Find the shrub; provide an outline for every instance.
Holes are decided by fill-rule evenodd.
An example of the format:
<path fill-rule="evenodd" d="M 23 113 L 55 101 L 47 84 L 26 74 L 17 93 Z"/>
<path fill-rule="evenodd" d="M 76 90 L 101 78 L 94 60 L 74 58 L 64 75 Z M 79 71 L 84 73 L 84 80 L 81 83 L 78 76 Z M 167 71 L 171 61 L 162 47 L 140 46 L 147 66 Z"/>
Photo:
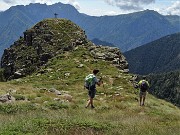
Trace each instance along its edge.
<path fill-rule="evenodd" d="M 13 97 L 17 100 L 25 100 L 25 96 L 18 94 L 14 94 Z"/>
<path fill-rule="evenodd" d="M 58 102 L 48 102 L 48 104 L 47 102 L 45 106 L 50 109 L 56 110 L 64 108 L 65 109 L 69 108 L 68 107 L 68 105 Z"/>
<path fill-rule="evenodd" d="M 18 112 L 22 112 L 31 110 L 35 110 L 37 108 L 32 104 L 18 104 L 20 105 L 16 104 L 0 104 L 0 113 L 10 114 L 14 114 Z"/>

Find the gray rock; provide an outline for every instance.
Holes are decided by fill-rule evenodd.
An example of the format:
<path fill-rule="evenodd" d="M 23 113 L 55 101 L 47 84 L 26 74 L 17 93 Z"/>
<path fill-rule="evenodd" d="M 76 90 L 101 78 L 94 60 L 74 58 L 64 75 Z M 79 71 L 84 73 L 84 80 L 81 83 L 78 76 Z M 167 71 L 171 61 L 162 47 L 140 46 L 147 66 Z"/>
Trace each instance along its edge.
<path fill-rule="evenodd" d="M 70 75 L 70 73 L 65 73 L 64 75 L 65 77 L 69 77 Z"/>
<path fill-rule="evenodd" d="M 85 65 L 81 64 L 76 67 L 80 68 L 85 67 L 83 66 Z"/>
<path fill-rule="evenodd" d="M 57 95 L 61 95 L 62 93 L 56 89 L 55 88 L 51 88 L 50 87 L 49 92 L 55 93 Z"/>
<path fill-rule="evenodd" d="M 62 99 L 58 98 L 54 98 L 54 101 L 60 101 Z"/>
<path fill-rule="evenodd" d="M 8 94 L 2 95 L 0 97 L 0 102 L 3 103 L 10 101 L 12 97 L 11 95 L 7 93 Z"/>
<path fill-rule="evenodd" d="M 99 46 L 93 45 L 87 48 L 89 49 L 91 55 L 96 59 L 101 59 L 107 61 L 111 61 L 113 65 L 120 69 L 125 70 L 123 69 L 128 69 L 128 62 L 127 62 L 125 57 L 122 54 L 119 49 L 120 48 L 113 47 L 103 46 Z"/>
<path fill-rule="evenodd" d="M 62 93 L 60 91 L 56 90 L 55 93 L 57 95 L 62 95 Z"/>
<path fill-rule="evenodd" d="M 62 95 L 64 99 L 70 102 L 71 102 L 73 97 L 72 96 L 68 94 L 63 94 L 65 95 Z"/>
<path fill-rule="evenodd" d="M 54 93 L 56 90 L 55 88 L 50 88 L 49 91 L 50 92 Z"/>

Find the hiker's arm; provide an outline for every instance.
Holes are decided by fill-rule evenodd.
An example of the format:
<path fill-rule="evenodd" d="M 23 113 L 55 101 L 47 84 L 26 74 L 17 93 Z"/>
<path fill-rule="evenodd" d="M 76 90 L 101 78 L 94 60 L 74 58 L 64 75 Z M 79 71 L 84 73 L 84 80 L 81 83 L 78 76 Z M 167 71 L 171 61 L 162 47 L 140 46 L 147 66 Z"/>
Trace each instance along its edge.
<path fill-rule="evenodd" d="M 101 85 L 102 81 L 102 77 L 98 80 L 97 81 L 96 83 L 99 87 Z"/>
<path fill-rule="evenodd" d="M 150 85 L 149 82 L 147 82 L 148 86 L 148 91 L 150 89 Z"/>
<path fill-rule="evenodd" d="M 140 88 L 140 81 L 137 85 L 138 88 Z"/>
<path fill-rule="evenodd" d="M 150 86 L 150 85 L 148 81 L 147 82 L 149 88 Z"/>

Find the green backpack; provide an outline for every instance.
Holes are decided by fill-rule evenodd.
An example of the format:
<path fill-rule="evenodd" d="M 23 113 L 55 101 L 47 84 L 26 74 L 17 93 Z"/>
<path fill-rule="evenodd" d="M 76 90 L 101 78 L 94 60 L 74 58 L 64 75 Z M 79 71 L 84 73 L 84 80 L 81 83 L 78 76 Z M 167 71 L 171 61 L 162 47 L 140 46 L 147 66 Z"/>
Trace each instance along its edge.
<path fill-rule="evenodd" d="M 95 77 L 95 75 L 93 74 L 89 74 L 89 75 L 85 77 L 85 86 L 88 90 L 89 88 L 89 87 L 93 85 L 93 80 Z"/>

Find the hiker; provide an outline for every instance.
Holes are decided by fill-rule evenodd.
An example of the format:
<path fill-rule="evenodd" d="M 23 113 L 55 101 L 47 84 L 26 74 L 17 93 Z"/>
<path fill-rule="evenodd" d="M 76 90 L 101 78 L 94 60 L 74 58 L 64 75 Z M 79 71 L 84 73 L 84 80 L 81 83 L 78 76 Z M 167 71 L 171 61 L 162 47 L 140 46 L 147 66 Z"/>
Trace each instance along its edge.
<path fill-rule="evenodd" d="M 138 86 L 140 89 L 140 94 L 139 92 L 140 100 L 140 106 L 144 106 L 145 105 L 145 101 L 148 88 L 149 90 L 149 84 L 147 80 L 146 82 L 146 78 L 147 77 L 143 76 L 143 79 L 139 81 Z"/>
<path fill-rule="evenodd" d="M 97 79 L 97 77 L 96 76 L 99 71 L 100 70 L 95 70 L 97 69 L 93 70 L 93 74 L 88 74 L 90 75 L 86 76 L 85 81 L 85 88 L 89 90 L 88 91 L 89 99 L 87 103 L 86 108 L 90 106 L 88 105 L 91 105 L 91 108 L 95 108 L 93 104 L 93 98 L 95 97 L 96 91 L 96 83 L 99 87 L 101 84 L 101 79 Z"/>

